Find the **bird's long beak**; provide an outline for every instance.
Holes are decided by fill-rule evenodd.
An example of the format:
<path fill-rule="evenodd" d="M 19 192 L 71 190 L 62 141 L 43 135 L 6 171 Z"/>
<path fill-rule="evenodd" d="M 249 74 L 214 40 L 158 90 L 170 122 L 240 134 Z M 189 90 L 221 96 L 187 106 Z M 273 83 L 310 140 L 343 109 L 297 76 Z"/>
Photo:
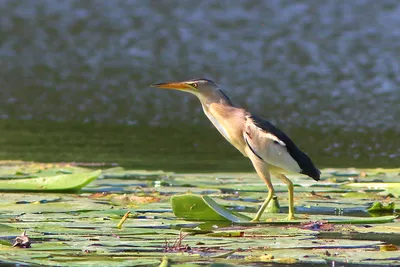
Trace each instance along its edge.
<path fill-rule="evenodd" d="M 193 89 L 190 85 L 184 82 L 170 82 L 166 83 L 159 83 L 151 85 L 152 87 L 168 89 L 182 90 L 186 90 Z"/>

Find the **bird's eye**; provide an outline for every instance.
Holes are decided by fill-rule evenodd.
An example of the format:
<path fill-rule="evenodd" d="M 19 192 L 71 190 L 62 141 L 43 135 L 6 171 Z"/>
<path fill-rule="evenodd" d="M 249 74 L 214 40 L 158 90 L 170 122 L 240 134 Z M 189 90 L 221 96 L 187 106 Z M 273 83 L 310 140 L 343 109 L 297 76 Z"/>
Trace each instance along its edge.
<path fill-rule="evenodd" d="M 198 87 L 198 83 L 192 83 L 192 86 L 196 88 Z"/>

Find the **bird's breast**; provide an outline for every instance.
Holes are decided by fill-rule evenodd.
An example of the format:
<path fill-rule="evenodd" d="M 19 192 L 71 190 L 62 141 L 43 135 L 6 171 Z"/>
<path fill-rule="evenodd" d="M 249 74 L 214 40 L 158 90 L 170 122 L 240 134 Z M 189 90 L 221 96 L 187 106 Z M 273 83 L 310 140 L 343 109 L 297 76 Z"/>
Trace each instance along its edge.
<path fill-rule="evenodd" d="M 209 119 L 222 135 L 230 142 L 231 142 L 231 138 L 224 126 L 212 115 L 208 113 L 206 113 L 206 114 Z"/>
<path fill-rule="evenodd" d="M 244 117 L 241 113 L 239 109 L 231 107 L 227 107 L 213 104 L 210 108 L 203 107 L 205 113 L 210 120 L 213 124 L 224 137 L 227 140 L 235 147 L 245 156 L 247 157 L 245 150 L 245 145 L 243 137 L 243 133 Z"/>

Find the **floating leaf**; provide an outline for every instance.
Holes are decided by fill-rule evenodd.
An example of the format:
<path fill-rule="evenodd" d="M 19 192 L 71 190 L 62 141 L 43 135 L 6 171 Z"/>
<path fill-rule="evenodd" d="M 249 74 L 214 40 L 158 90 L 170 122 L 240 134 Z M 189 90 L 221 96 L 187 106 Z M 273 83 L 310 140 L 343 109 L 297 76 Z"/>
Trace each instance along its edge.
<path fill-rule="evenodd" d="M 380 245 L 379 248 L 380 251 L 397 251 L 398 249 L 399 248 L 395 245 L 391 244 L 386 244 L 384 245 Z"/>
<path fill-rule="evenodd" d="M 0 179 L 0 190 L 3 191 L 74 191 L 78 190 L 91 182 L 97 178 L 101 174 L 101 170 L 96 170 L 98 171 L 70 174 L 63 174 L 59 175 L 42 177 L 38 178 L 22 179 L 9 179 L 11 180 Z"/>
<path fill-rule="evenodd" d="M 256 261 L 268 262 L 272 261 L 274 258 L 274 256 L 270 254 L 262 254 L 264 255 L 256 256 L 247 256 L 245 259 L 249 261 L 254 261 L 258 262 Z"/>
<path fill-rule="evenodd" d="M 176 195 L 171 197 L 171 203 L 173 211 L 176 217 L 185 219 L 190 220 L 196 220 L 221 221 L 228 220 L 222 216 L 207 205 L 204 201 L 202 197 L 197 195 L 188 194 L 186 195 Z"/>
<path fill-rule="evenodd" d="M 211 197 L 207 196 L 202 196 L 187 194 L 185 195 L 177 195 L 171 197 L 171 202 L 174 214 L 179 218 L 183 218 L 189 220 L 212 221 L 224 221 L 226 220 L 234 222 L 249 221 L 251 218 L 230 211 L 224 207 L 216 203 Z"/>
<path fill-rule="evenodd" d="M 273 262 L 285 264 L 294 264 L 300 261 L 298 260 L 300 259 L 294 258 L 289 257 L 287 258 L 281 258 L 274 260 L 273 261 Z"/>
<path fill-rule="evenodd" d="M 247 225 L 247 226 L 260 224 L 283 225 L 309 223 L 311 218 L 311 222 L 315 222 L 322 221 L 325 223 L 334 224 L 374 224 L 392 222 L 398 217 L 396 216 L 369 217 L 364 218 L 360 217 L 339 217 L 341 216 L 336 217 L 316 216 L 310 216 L 310 219 L 306 219 L 286 220 L 285 217 L 273 217 L 273 220 L 269 220 L 256 222 L 237 222 L 234 224 L 243 225 Z"/>
<path fill-rule="evenodd" d="M 400 222 L 395 216 L 373 217 L 366 211 L 366 203 L 386 202 L 377 190 L 361 191 L 369 188 L 345 187 L 329 180 L 333 172 L 350 173 L 361 173 L 358 177 L 335 176 L 336 181 L 362 181 L 386 183 L 400 182 L 399 172 L 380 170 L 336 169 L 324 170 L 318 183 L 304 176 L 295 174 L 289 176 L 295 185 L 295 200 L 296 216 L 301 219 L 294 221 L 286 221 L 288 205 L 287 187 L 281 180 L 274 181 L 277 196 L 283 213 L 265 213 L 260 223 L 248 222 L 249 218 L 233 211 L 237 211 L 253 217 L 267 193 L 266 187 L 255 173 L 199 173 L 181 174 L 146 171 L 126 170 L 119 168 L 107 170 L 108 179 L 95 179 L 81 194 L 68 194 L 33 192 L 15 193 L 3 192 L 0 201 L 0 264 L 46 266 L 158 266 L 165 255 L 175 266 L 257 266 L 264 261 L 271 265 L 279 263 L 307 266 L 314 264 L 324 266 L 331 261 L 343 266 L 350 262 L 357 266 L 399 266 L 398 246 L 400 242 Z M 92 173 L 90 169 L 74 169 L 65 164 L 34 164 L 4 165 L 0 163 L 0 176 L 19 173 L 38 177 Z M 170 196 L 175 196 L 183 203 L 186 199 L 177 197 L 183 194 L 195 196 L 199 206 L 204 205 L 206 219 L 210 210 L 221 220 L 198 221 L 202 211 L 194 207 L 184 209 L 188 216 L 185 220 L 178 219 L 171 208 Z M 16 236 L 20 235 L 26 229 L 33 244 L 31 249 L 11 248 Z M 128 209 L 133 213 L 124 223 L 121 229 L 115 227 Z M 390 199 L 398 205 L 400 200 L 396 198 Z M 238 220 L 233 223 L 224 216 Z"/>
<path fill-rule="evenodd" d="M 240 249 L 237 249 L 230 251 L 220 254 L 209 257 L 211 258 L 228 258 L 226 257 L 230 256 L 239 250 Z"/>
<path fill-rule="evenodd" d="M 206 230 L 199 229 L 193 228 L 180 228 L 180 229 L 182 232 L 186 232 L 194 234 L 206 234 L 211 233 L 214 231 Z"/>
<path fill-rule="evenodd" d="M 386 205 L 385 205 L 380 202 L 374 202 L 367 210 L 368 212 L 373 213 L 383 213 L 381 212 L 389 213 L 393 213 L 395 209 L 395 203 L 393 202 L 391 202 Z"/>
<path fill-rule="evenodd" d="M 343 185 L 343 187 L 358 188 L 380 189 L 385 189 L 394 188 L 399 189 L 400 187 L 400 183 L 398 182 L 384 183 L 374 182 L 370 183 L 366 182 L 362 182 L 358 183 L 348 183 Z"/>
<path fill-rule="evenodd" d="M 376 224 L 392 222 L 398 217 L 396 216 L 384 216 L 380 217 L 373 217 L 359 218 L 355 217 L 351 218 L 350 217 L 344 218 L 339 218 L 341 217 L 335 218 L 328 218 L 325 220 L 329 223 L 334 224 Z"/>
<path fill-rule="evenodd" d="M 242 237 L 244 236 L 244 232 L 242 231 L 221 231 L 219 232 L 211 233 L 207 234 L 207 236 L 222 237 Z"/>
<path fill-rule="evenodd" d="M 229 210 L 222 206 L 216 203 L 211 197 L 207 196 L 203 196 L 202 198 L 205 203 L 216 212 L 228 220 L 232 222 L 244 222 L 249 221 L 252 219 L 248 217 L 239 213 L 229 211 Z"/>

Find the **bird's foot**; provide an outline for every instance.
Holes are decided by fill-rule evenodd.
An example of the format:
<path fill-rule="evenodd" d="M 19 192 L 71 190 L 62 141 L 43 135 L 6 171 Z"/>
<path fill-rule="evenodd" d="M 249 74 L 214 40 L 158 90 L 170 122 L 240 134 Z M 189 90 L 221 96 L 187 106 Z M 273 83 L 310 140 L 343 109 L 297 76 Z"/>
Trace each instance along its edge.
<path fill-rule="evenodd" d="M 296 220 L 302 219 L 299 217 L 297 217 L 293 214 L 288 214 L 288 216 L 285 220 L 287 221 Z"/>
<path fill-rule="evenodd" d="M 255 217 L 256 218 L 254 218 L 249 222 L 259 222 L 259 218 Z"/>

